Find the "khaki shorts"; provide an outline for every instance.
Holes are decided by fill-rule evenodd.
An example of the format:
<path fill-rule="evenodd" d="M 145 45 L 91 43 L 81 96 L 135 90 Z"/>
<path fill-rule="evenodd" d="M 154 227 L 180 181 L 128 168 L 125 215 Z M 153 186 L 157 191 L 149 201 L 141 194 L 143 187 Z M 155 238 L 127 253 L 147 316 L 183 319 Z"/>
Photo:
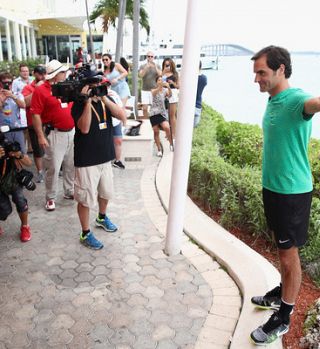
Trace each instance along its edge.
<path fill-rule="evenodd" d="M 152 95 L 151 91 L 147 91 L 143 90 L 141 92 L 141 104 L 144 105 L 151 105 L 152 103 Z"/>
<path fill-rule="evenodd" d="M 83 206 L 92 208 L 96 206 L 98 197 L 108 200 L 112 199 L 113 193 L 113 174 L 110 160 L 109 162 L 102 164 L 93 166 L 85 167 L 76 167 L 75 170 L 74 197 L 77 202 L 82 204 Z"/>

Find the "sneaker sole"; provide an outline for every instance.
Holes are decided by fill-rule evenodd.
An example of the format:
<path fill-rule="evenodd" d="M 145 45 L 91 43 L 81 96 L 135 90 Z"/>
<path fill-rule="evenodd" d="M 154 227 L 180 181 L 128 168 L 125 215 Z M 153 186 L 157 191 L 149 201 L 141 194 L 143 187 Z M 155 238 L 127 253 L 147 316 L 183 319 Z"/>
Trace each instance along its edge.
<path fill-rule="evenodd" d="M 103 228 L 106 232 L 112 232 L 112 233 L 117 231 L 119 229 L 117 228 L 114 230 L 107 229 L 105 226 L 97 222 L 96 221 L 96 226 Z"/>
<path fill-rule="evenodd" d="M 256 308 L 263 310 L 276 310 L 276 311 L 280 309 L 280 305 L 278 306 L 265 306 L 259 305 L 255 303 L 251 302 Z"/>
<path fill-rule="evenodd" d="M 116 168 L 124 170 L 125 168 L 126 167 L 121 167 L 117 165 L 113 164 L 111 165 L 115 168 Z"/>
<path fill-rule="evenodd" d="M 86 247 L 91 249 L 94 250 L 99 250 L 103 248 L 105 246 L 103 245 L 99 247 L 95 247 L 90 245 L 85 242 L 85 240 L 83 241 L 80 240 L 80 243 Z"/>
<path fill-rule="evenodd" d="M 272 341 L 267 343 L 263 343 L 255 342 L 254 340 L 250 335 L 250 339 L 253 344 L 257 346 L 266 346 L 273 343 L 278 339 L 280 338 L 289 331 L 289 328 L 286 329 L 278 334 L 277 335 Z"/>
<path fill-rule="evenodd" d="M 56 209 L 54 208 L 50 208 L 46 207 L 44 208 L 48 211 L 54 211 Z"/>

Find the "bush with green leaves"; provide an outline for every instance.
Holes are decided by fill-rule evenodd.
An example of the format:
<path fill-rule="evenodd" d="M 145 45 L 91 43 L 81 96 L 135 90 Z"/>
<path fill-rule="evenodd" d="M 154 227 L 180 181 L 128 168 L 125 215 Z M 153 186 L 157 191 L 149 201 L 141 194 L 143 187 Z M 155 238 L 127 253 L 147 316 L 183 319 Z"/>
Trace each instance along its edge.
<path fill-rule="evenodd" d="M 189 187 L 192 191 L 193 195 L 199 199 L 205 201 L 206 205 L 211 209 L 221 211 L 221 222 L 225 227 L 241 226 L 252 232 L 258 231 L 264 233 L 268 236 L 263 211 L 261 195 L 261 174 L 259 169 L 255 169 L 250 166 L 239 166 L 231 164 L 219 155 L 219 149 L 223 144 L 217 142 L 217 134 L 216 129 L 221 126 L 225 122 L 222 115 L 205 106 L 202 116 L 200 126 L 196 128 L 194 133 L 192 154 L 190 166 L 190 174 Z"/>
<path fill-rule="evenodd" d="M 190 164 L 189 187 L 194 197 L 201 201 L 210 209 L 221 213 L 220 223 L 227 228 L 234 227 L 241 227 L 253 235 L 260 235 L 269 240 L 271 235 L 267 228 L 265 219 L 261 192 L 262 188 L 261 178 L 262 132 L 254 126 L 225 121 L 222 115 L 206 105 L 203 110 L 201 121 L 198 127 L 194 130 L 192 154 Z M 316 282 L 320 285 L 320 165 L 320 142 L 316 140 L 311 140 L 309 151 L 310 162 L 314 179 L 315 193 L 313 200 L 310 218 L 309 237 L 308 243 L 301 250 L 301 255 L 304 266 Z M 241 136 L 249 140 L 241 140 Z"/>
<path fill-rule="evenodd" d="M 236 165 L 241 166 L 245 165 L 250 166 L 260 167 L 262 159 L 262 144 L 263 140 L 262 135 L 262 131 L 260 127 L 256 125 L 244 124 L 232 121 L 230 122 L 219 123 L 217 126 L 217 139 L 219 143 L 221 155 L 230 163 Z"/>
<path fill-rule="evenodd" d="M 21 61 L 14 61 L 10 62 L 6 61 L 0 62 L 0 72 L 9 72 L 14 76 L 16 77 L 19 76 L 19 66 L 21 63 L 25 63 L 29 68 L 30 72 L 31 73 L 36 65 L 41 64 L 43 63 L 43 59 L 39 58 L 35 58 L 37 59 L 29 59 Z"/>

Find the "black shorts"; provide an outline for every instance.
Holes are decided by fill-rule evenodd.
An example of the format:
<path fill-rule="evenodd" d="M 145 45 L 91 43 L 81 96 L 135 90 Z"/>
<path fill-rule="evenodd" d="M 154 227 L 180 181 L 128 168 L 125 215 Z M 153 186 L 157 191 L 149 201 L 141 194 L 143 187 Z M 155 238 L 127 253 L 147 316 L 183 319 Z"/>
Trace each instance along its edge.
<path fill-rule="evenodd" d="M 38 138 L 36 133 L 33 127 L 29 127 L 28 130 L 31 143 L 33 151 L 34 156 L 40 158 L 44 156 L 44 151 L 41 147 L 38 142 Z"/>
<path fill-rule="evenodd" d="M 150 121 L 152 126 L 162 125 L 161 124 L 161 123 L 167 121 L 167 120 L 164 116 L 160 114 L 155 114 L 157 115 L 150 116 Z"/>
<path fill-rule="evenodd" d="M 263 199 L 265 216 L 269 227 L 273 232 L 276 243 L 279 249 L 288 249 L 293 246 L 300 247 L 306 243 L 308 235 L 309 220 L 312 197 L 312 192 L 299 194 L 279 194 L 263 188 Z"/>

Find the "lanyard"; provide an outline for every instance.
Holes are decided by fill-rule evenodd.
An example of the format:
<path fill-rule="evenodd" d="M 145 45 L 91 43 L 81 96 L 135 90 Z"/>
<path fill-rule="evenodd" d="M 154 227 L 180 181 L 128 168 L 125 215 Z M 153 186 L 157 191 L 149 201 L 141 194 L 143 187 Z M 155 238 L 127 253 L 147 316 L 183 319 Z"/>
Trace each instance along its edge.
<path fill-rule="evenodd" d="M 106 122 L 106 113 L 105 104 L 101 101 L 99 102 L 102 104 L 103 114 L 103 120 L 105 124 Z M 94 108 L 92 104 L 91 103 L 91 107 L 97 118 L 99 123 L 101 123 L 101 120 L 99 115 L 95 108 Z"/>

